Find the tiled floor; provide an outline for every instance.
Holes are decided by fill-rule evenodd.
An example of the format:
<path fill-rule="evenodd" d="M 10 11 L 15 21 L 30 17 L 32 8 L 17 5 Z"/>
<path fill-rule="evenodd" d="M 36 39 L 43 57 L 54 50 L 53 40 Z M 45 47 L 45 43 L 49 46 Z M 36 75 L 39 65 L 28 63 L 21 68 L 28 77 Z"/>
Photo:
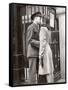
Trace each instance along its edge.
<path fill-rule="evenodd" d="M 65 80 L 61 78 L 61 79 L 56 82 L 65 82 Z"/>
<path fill-rule="evenodd" d="M 66 81 L 63 79 L 61 79 L 55 82 L 56 83 L 64 83 Z M 25 81 L 27 82 L 21 83 L 25 85 L 27 84 L 28 85 L 29 84 L 27 80 Z M 37 82 L 34 84 L 39 84 Z"/>
<path fill-rule="evenodd" d="M 33 83 L 29 84 L 27 80 L 25 82 L 21 82 L 20 84 L 17 85 L 33 85 L 31 84 Z M 64 83 L 65 81 L 65 80 L 61 78 L 62 79 L 60 79 L 53 83 Z M 40 84 L 36 82 L 35 84 Z M 46 83 L 45 82 L 45 84 L 46 84 Z"/>

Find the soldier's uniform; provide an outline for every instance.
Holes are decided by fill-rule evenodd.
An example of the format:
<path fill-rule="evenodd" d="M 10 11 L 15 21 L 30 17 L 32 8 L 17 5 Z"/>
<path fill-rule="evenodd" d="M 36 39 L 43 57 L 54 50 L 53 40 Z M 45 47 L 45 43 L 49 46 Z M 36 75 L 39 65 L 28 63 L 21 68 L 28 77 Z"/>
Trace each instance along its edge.
<path fill-rule="evenodd" d="M 32 85 L 32 83 L 36 83 L 36 72 L 37 74 L 36 67 L 36 63 L 39 56 L 39 42 L 40 44 L 39 39 L 39 30 L 37 25 L 33 23 L 28 27 L 27 31 L 27 35 L 26 39 L 27 45 L 27 56 L 29 63 L 29 81 Z"/>

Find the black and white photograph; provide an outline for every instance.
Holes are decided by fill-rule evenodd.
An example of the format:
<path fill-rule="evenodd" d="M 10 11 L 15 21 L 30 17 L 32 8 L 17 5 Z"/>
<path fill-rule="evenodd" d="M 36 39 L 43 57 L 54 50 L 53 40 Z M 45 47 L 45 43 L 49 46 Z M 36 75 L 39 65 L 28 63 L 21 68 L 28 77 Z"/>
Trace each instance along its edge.
<path fill-rule="evenodd" d="M 59 84 L 66 83 L 66 6 L 45 5 L 36 4 L 32 4 L 14 3 L 10 3 L 9 6 L 9 85 L 12 86 L 22 86 L 39 85 L 57 84 Z"/>

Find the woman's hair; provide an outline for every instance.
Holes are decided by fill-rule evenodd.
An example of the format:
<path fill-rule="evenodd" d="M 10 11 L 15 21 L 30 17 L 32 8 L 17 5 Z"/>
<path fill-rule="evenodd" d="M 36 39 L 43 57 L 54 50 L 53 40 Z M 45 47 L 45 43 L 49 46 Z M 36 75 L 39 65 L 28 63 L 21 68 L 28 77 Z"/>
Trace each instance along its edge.
<path fill-rule="evenodd" d="M 50 23 L 49 25 L 50 21 L 48 18 L 42 17 L 42 22 L 41 26 L 49 28 L 47 29 L 50 30 Z"/>
<path fill-rule="evenodd" d="M 50 26 L 47 24 L 41 24 L 42 27 L 47 27 L 48 29 L 49 30 L 50 30 Z"/>

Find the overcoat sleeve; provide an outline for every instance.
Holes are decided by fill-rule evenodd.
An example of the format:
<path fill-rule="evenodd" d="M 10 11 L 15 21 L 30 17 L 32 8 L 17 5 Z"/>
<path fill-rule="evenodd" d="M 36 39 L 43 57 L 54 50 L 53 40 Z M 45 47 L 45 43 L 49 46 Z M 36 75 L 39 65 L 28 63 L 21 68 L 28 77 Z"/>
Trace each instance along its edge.
<path fill-rule="evenodd" d="M 44 53 L 45 50 L 46 52 L 46 42 L 47 44 L 46 37 L 46 30 L 44 30 L 48 28 L 41 27 L 39 36 L 40 38 L 40 47 L 39 54 L 39 58 L 43 57 Z"/>

